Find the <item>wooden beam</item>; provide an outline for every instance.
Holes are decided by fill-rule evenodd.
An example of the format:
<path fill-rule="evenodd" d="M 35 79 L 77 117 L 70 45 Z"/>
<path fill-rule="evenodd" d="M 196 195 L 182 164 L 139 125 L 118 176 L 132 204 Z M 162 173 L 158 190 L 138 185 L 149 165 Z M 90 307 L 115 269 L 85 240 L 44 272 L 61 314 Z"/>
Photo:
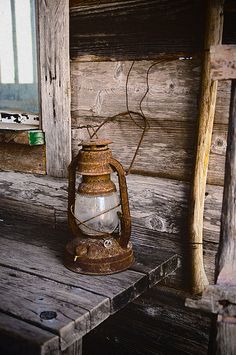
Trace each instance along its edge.
<path fill-rule="evenodd" d="M 42 127 L 45 132 L 46 148 L 46 164 L 47 174 L 57 177 L 65 177 L 67 174 L 67 167 L 71 159 L 71 131 L 70 108 L 70 81 L 69 58 L 69 0 L 63 0 L 47 1 L 38 0 L 39 12 L 39 19 L 38 23 L 39 27 L 39 51 L 40 73 L 39 78 L 41 98 Z"/>
<path fill-rule="evenodd" d="M 199 0 L 191 3 L 187 1 L 181 1 L 181 6 L 179 0 L 141 0 L 121 0 L 117 1 L 111 0 L 102 0 L 97 1 L 93 0 L 72 0 L 70 3 L 70 46 L 71 58 L 84 61 L 119 60 L 147 59 L 156 58 L 164 53 L 167 55 L 181 52 L 190 55 L 201 50 L 201 44 L 203 16 L 201 16 L 202 4 Z"/>
<path fill-rule="evenodd" d="M 217 45 L 215 46 L 211 46 L 210 51 L 211 74 L 212 81 L 213 80 L 217 80 L 236 79 L 236 45 Z"/>
<path fill-rule="evenodd" d="M 221 233 L 218 257 L 218 262 L 217 271 L 218 275 L 217 284 L 230 285 L 236 286 L 236 80 L 233 80 L 232 85 L 231 101 L 229 121 L 226 156 L 225 175 L 225 179 L 222 210 L 221 227 Z"/>
<path fill-rule="evenodd" d="M 222 39 L 223 23 L 223 0 L 208 0 L 207 23 L 204 48 L 205 54 L 202 66 L 202 75 L 201 92 L 199 114 L 199 120 L 198 137 L 195 164 L 194 177 L 190 202 L 190 236 L 189 240 L 190 246 L 191 268 L 191 273 L 192 283 L 191 288 L 193 293 L 201 293 L 208 283 L 204 268 L 203 259 L 203 221 L 205 194 L 209 158 L 215 109 L 217 90 L 217 82 L 210 79 L 210 67 L 209 50 L 212 45 L 220 44 Z"/>
<path fill-rule="evenodd" d="M 220 241 L 217 259 L 218 263 L 216 271 L 218 274 L 217 283 L 221 288 L 227 286 L 227 291 L 224 295 L 223 301 L 220 302 L 221 308 L 218 315 L 217 328 L 216 347 L 218 355 L 231 354 L 236 354 L 236 82 L 235 78 L 232 82 L 231 102 L 230 109 L 226 157 L 225 172 L 225 180 L 223 198 L 221 225 L 221 230 Z M 233 300 L 230 299 L 228 295 L 231 292 L 234 296 Z"/>

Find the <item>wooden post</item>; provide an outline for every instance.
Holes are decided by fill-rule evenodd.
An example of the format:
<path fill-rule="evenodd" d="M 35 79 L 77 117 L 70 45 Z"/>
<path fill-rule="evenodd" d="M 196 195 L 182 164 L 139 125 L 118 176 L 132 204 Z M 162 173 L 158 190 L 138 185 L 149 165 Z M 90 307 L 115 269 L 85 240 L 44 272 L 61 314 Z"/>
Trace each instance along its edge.
<path fill-rule="evenodd" d="M 47 174 L 56 177 L 67 177 L 67 168 L 71 160 L 71 130 L 70 107 L 70 72 L 69 49 L 69 0 L 56 0 L 50 1 L 38 0 L 39 26 L 39 51 L 40 71 L 39 80 L 41 99 L 42 127 L 45 133 L 46 149 L 46 166 Z"/>
<path fill-rule="evenodd" d="M 236 82 L 235 78 L 232 82 L 231 100 L 228 133 L 226 157 L 224 190 L 221 223 L 221 233 L 217 259 L 218 263 L 216 272 L 218 273 L 217 284 L 224 288 L 224 300 L 221 302 L 222 308 L 219 312 L 217 326 L 216 353 L 220 355 L 229 354 L 236 354 L 236 307 L 235 303 L 230 303 L 228 295 L 232 290 L 236 291 Z"/>
<path fill-rule="evenodd" d="M 232 81 L 231 101 L 229 121 L 227 144 L 224 189 L 221 223 L 221 231 L 220 242 L 218 252 L 218 262 L 217 273 L 218 275 L 217 284 L 236 285 L 236 80 Z"/>
<path fill-rule="evenodd" d="M 220 44 L 222 39 L 223 21 L 223 0 L 209 0 L 208 3 L 206 32 L 204 50 L 205 50 L 202 68 L 201 97 L 200 96 L 199 119 L 198 136 L 193 185 L 190 198 L 190 236 L 189 240 L 190 244 L 191 270 L 191 289 L 193 293 L 201 293 L 208 283 L 204 268 L 203 259 L 203 222 L 204 204 L 206 183 L 209 157 L 214 118 L 217 89 L 217 81 L 212 81 L 210 75 L 210 71 L 209 50 L 211 45 Z"/>

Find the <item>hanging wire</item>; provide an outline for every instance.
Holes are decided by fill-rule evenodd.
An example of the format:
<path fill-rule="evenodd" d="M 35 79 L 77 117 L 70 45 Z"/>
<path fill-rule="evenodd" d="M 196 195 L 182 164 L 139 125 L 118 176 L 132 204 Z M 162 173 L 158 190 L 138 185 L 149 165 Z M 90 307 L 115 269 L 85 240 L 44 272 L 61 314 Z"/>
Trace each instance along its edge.
<path fill-rule="evenodd" d="M 129 103 L 128 86 L 130 75 L 136 61 L 132 61 L 132 62 L 127 74 L 125 86 L 126 110 L 125 112 L 122 112 L 113 116 L 105 118 L 101 123 L 96 129 L 91 125 L 86 126 L 90 139 L 92 139 L 95 135 L 98 139 L 98 132 L 106 123 L 111 122 L 123 116 L 127 116 L 128 115 L 131 120 L 138 128 L 142 130 L 142 132 L 139 140 L 134 154 L 128 169 L 126 173 L 128 175 L 131 171 L 145 135 L 150 126 L 148 119 L 144 113 L 142 105 L 147 95 L 150 90 L 149 79 L 150 72 L 152 68 L 159 64 L 163 62 L 167 62 L 178 59 L 174 58 L 166 59 L 168 58 L 163 58 L 149 66 L 146 73 L 146 90 L 139 103 L 139 112 L 133 111 L 129 109 Z M 139 124 L 133 116 L 134 115 L 140 117 L 143 121 L 143 125 Z M 93 129 L 92 135 L 89 129 Z"/>

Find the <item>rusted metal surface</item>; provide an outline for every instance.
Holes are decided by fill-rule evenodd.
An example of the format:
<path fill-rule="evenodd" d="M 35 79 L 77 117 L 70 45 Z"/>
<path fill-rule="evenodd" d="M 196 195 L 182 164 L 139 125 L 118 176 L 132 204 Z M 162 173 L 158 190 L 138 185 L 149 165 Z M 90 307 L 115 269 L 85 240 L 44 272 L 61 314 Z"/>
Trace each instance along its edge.
<path fill-rule="evenodd" d="M 110 180 L 110 174 L 106 174 L 108 175 L 104 175 L 88 176 L 84 175 L 82 178 L 82 181 L 79 186 L 77 192 L 82 194 L 93 195 L 102 195 L 111 193 L 116 191 L 116 187 L 114 183 Z"/>
<path fill-rule="evenodd" d="M 94 140 L 87 142 L 82 142 L 82 148 L 78 154 L 78 158 L 77 171 L 82 175 L 93 176 L 110 174 L 112 171 L 109 162 L 112 156 L 112 151 L 108 148 L 108 144 L 112 142 L 108 140 Z"/>
<path fill-rule="evenodd" d="M 110 140 L 94 140 L 88 142 L 82 143 L 82 148 L 69 166 L 68 209 L 68 220 L 69 226 L 75 238 L 67 244 L 64 262 L 65 266 L 71 270 L 78 272 L 92 274 L 109 274 L 127 269 L 134 261 L 132 246 L 130 242 L 131 228 L 131 221 L 125 175 L 122 165 L 112 157 L 112 153 L 108 146 Z M 79 224 L 87 225 L 83 221 L 78 224 L 78 219 L 74 216 L 74 211 L 76 192 L 76 169 L 82 176 L 82 181 L 78 188 L 78 193 L 94 196 L 101 195 L 106 195 L 117 190 L 110 178 L 110 173 L 114 170 L 118 173 L 121 204 L 121 213 L 119 213 L 121 228 L 120 234 L 116 233 L 101 233 L 101 235 L 88 236 L 80 230 Z"/>
<path fill-rule="evenodd" d="M 115 239 L 112 235 L 109 239 L 81 238 L 74 238 L 71 242 L 67 244 L 65 258 L 65 263 L 66 267 L 73 271 L 81 273 L 92 274 L 109 274 L 127 269 L 133 263 L 134 259 L 133 255 L 132 246 L 130 242 L 127 248 L 122 248 L 119 242 L 119 239 Z"/>

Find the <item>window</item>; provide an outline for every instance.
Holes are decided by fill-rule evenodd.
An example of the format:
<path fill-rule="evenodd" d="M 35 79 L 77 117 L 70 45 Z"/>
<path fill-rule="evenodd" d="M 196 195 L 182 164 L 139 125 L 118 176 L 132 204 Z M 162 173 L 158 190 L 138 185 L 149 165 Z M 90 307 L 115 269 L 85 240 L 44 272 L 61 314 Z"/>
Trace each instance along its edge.
<path fill-rule="evenodd" d="M 39 126 L 39 111 L 37 61 L 36 34 L 36 23 L 35 0 L 1 0 L 0 3 L 0 97 L 0 128 L 12 128 L 12 124 L 16 125 L 23 124 Z"/>
<path fill-rule="evenodd" d="M 0 170 L 14 170 L 32 172 L 40 172 L 34 167 L 39 166 L 42 173 L 58 177 L 67 177 L 67 168 L 71 160 L 71 129 L 70 106 L 70 71 L 69 48 L 69 0 L 0 0 L 0 119 L 6 122 L 0 122 L 0 129 L 7 125 L 7 129 L 14 129 L 14 133 L 1 130 L 0 135 L 2 139 L 0 145 Z M 25 126 L 37 117 L 40 112 L 40 128 L 45 138 L 45 143 L 41 147 L 27 146 L 24 141 L 20 147 L 19 137 L 28 136 L 27 132 L 15 132 L 16 129 L 25 131 L 29 129 L 35 129 L 39 124 Z M 22 35 L 28 27 L 27 34 Z M 5 75 L 4 67 L 8 68 Z M 9 120 L 14 122 L 5 123 Z M 15 127 L 10 128 L 10 124 Z"/>

